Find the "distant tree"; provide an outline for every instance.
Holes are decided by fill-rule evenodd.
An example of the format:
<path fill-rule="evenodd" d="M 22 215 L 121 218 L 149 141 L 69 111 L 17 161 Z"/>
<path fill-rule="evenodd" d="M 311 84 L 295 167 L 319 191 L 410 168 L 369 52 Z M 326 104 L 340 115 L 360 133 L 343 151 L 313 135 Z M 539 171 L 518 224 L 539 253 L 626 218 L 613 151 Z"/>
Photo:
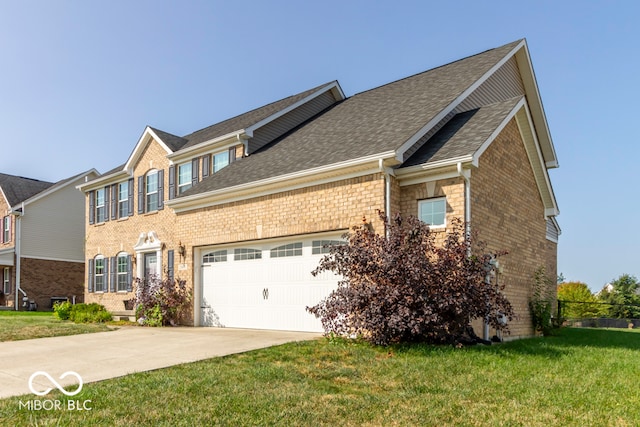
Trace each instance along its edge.
<path fill-rule="evenodd" d="M 606 288 L 600 293 L 599 299 L 603 302 L 612 304 L 609 309 L 608 316 L 616 318 L 640 318 L 640 295 L 638 294 L 640 287 L 637 277 L 627 274 L 623 274 L 611 283 L 611 291 Z"/>
<path fill-rule="evenodd" d="M 600 306 L 597 302 L 597 299 L 586 284 L 581 282 L 566 282 L 557 286 L 557 297 L 562 306 L 562 316 L 568 318 L 580 318 L 597 317 L 600 313 Z"/>
<path fill-rule="evenodd" d="M 438 343 L 467 344 L 477 339 L 470 326 L 471 320 L 477 318 L 486 319 L 490 325 L 499 330 L 507 330 L 504 318 L 511 319 L 513 312 L 510 303 L 502 293 L 503 284 L 498 285 L 496 280 L 488 280 L 495 267 L 495 257 L 479 250 L 477 255 L 470 255 L 471 238 L 465 238 L 464 223 L 455 219 L 443 245 L 436 245 L 434 235 L 426 224 L 414 217 L 403 218 L 399 214 L 391 222 L 381 214 L 387 234 L 376 234 L 367 222 L 347 235 L 347 244 L 333 246 L 314 272 L 331 271 L 341 276 L 337 289 L 317 305 L 306 309 L 321 319 L 325 332 L 344 336 L 358 336 L 374 344 L 385 345 L 396 342 L 423 341 Z"/>

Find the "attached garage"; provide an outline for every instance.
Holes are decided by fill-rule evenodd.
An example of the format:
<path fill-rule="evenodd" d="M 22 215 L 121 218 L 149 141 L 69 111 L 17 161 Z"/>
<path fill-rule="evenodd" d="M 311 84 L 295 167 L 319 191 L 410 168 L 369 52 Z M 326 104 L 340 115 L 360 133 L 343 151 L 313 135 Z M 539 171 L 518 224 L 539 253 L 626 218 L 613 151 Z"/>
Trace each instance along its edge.
<path fill-rule="evenodd" d="M 206 326 L 322 332 L 320 320 L 306 311 L 306 307 L 315 305 L 337 287 L 338 277 L 327 271 L 315 277 L 310 273 L 317 267 L 322 256 L 328 252 L 328 245 L 341 243 L 340 234 L 282 240 L 246 242 L 242 244 L 204 248 L 199 251 L 201 263 L 200 324 Z"/>

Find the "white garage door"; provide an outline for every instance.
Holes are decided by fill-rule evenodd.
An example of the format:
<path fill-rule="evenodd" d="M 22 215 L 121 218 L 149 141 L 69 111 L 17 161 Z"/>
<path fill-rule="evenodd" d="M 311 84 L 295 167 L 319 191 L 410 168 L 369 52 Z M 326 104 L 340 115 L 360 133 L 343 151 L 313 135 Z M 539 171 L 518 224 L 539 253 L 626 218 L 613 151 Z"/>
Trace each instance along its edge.
<path fill-rule="evenodd" d="M 257 242 L 240 246 L 218 247 L 202 252 L 202 313 L 203 325 L 210 326 L 305 331 L 322 331 L 321 322 L 306 311 L 306 307 L 315 305 L 328 295 L 337 285 L 338 277 L 327 271 L 313 278 L 311 273 L 318 265 L 320 259 L 328 250 L 325 245 L 340 243 L 340 238 L 336 236 L 273 242 Z"/>

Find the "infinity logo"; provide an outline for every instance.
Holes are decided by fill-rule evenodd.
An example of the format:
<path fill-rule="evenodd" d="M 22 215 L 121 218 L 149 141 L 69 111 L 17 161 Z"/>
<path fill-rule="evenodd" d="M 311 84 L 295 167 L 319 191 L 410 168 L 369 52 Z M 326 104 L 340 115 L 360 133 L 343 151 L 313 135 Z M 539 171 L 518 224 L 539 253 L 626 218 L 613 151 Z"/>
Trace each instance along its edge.
<path fill-rule="evenodd" d="M 43 396 L 49 393 L 53 388 L 48 388 L 43 391 L 39 391 L 35 390 L 33 386 L 33 382 L 34 378 L 40 375 L 45 377 L 60 391 L 67 396 L 72 396 L 77 395 L 81 391 L 83 386 L 83 382 L 81 376 L 77 373 L 73 371 L 68 371 L 62 374 L 59 378 L 61 380 L 70 375 L 75 376 L 78 380 L 79 384 L 77 389 L 75 391 L 71 392 L 66 391 L 59 383 L 46 372 L 42 371 L 37 371 L 30 376 L 28 384 L 29 388 L 31 392 L 39 396 Z"/>

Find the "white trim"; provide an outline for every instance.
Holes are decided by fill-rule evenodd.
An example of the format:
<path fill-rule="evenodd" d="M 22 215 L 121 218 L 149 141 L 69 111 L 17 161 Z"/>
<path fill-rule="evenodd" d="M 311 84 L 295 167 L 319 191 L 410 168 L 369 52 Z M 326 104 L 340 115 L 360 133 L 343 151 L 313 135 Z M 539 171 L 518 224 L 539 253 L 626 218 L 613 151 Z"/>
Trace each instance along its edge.
<path fill-rule="evenodd" d="M 122 171 L 133 171 L 134 164 L 138 159 L 140 155 L 140 151 L 153 139 L 167 152 L 167 156 L 173 152 L 151 128 L 147 126 L 144 131 L 142 135 L 139 139 L 133 151 L 129 157 Z"/>
<path fill-rule="evenodd" d="M 175 164 L 184 160 L 193 158 L 196 154 L 199 156 L 224 150 L 244 143 L 243 141 L 248 137 L 244 129 L 241 129 L 206 141 L 205 141 L 183 150 L 180 150 L 166 157 L 170 160 L 170 164 Z M 230 141 L 224 144 L 219 143 L 230 140 Z"/>
<path fill-rule="evenodd" d="M 398 148 L 396 157 L 400 162 L 404 161 L 404 154 L 412 147 L 433 127 L 443 119 L 451 112 L 466 98 L 492 75 L 513 56 L 514 56 L 517 51 L 525 45 L 525 41 L 523 40 L 508 53 L 482 76 L 478 79 L 468 88 L 454 100 L 416 133 Z"/>
<path fill-rule="evenodd" d="M 134 176 L 123 169 L 119 171 L 114 172 L 108 175 L 104 175 L 96 177 L 95 179 L 76 186 L 77 190 L 85 192 L 94 190 L 97 188 L 117 183 L 122 182 L 123 179 L 128 179 Z"/>
<path fill-rule="evenodd" d="M 32 259 L 39 260 L 54 261 L 65 262 L 80 263 L 84 264 L 86 260 L 82 259 L 77 260 L 49 257 L 36 256 L 22 255 L 21 258 L 24 259 Z"/>
<path fill-rule="evenodd" d="M 421 205 L 428 203 L 431 203 L 439 201 L 444 201 L 444 215 L 442 224 L 428 224 L 430 229 L 437 230 L 446 229 L 447 221 L 447 200 L 446 196 L 439 196 L 437 197 L 432 197 L 424 199 L 419 199 L 417 205 L 417 209 L 418 209 L 416 214 L 419 219 L 424 222 L 421 217 L 420 213 L 421 209 Z"/>
<path fill-rule="evenodd" d="M 158 237 L 156 231 L 150 231 L 145 234 L 144 232 L 139 235 L 137 243 L 133 246 L 136 258 L 136 273 L 138 278 L 144 277 L 144 255 L 150 253 L 156 253 L 157 259 L 157 264 L 156 273 L 161 279 L 162 275 L 162 250 L 163 242 Z"/>
<path fill-rule="evenodd" d="M 398 179 L 398 183 L 400 187 L 430 182 L 447 179 L 456 178 L 460 177 L 459 173 L 455 170 L 449 171 L 445 171 L 434 174 L 424 174 L 422 168 L 409 174 L 402 173 L 402 175 L 398 174 L 398 169 L 396 172 Z M 467 169 L 463 169 L 466 176 L 470 178 L 471 170 Z"/>
<path fill-rule="evenodd" d="M 508 124 L 510 120 L 514 117 L 521 108 L 526 105 L 525 98 L 521 96 L 521 98 L 494 131 L 476 151 L 473 155 L 473 165 L 477 167 L 479 164 L 479 158 L 486 150 Z"/>
<path fill-rule="evenodd" d="M 251 182 L 205 193 L 165 201 L 166 205 L 172 208 L 177 213 L 204 207 L 276 193 L 345 179 L 380 172 L 378 162 L 382 158 L 393 158 L 394 151 L 388 152 L 324 166 Z M 358 168 L 353 171 L 344 171 L 350 168 Z"/>

